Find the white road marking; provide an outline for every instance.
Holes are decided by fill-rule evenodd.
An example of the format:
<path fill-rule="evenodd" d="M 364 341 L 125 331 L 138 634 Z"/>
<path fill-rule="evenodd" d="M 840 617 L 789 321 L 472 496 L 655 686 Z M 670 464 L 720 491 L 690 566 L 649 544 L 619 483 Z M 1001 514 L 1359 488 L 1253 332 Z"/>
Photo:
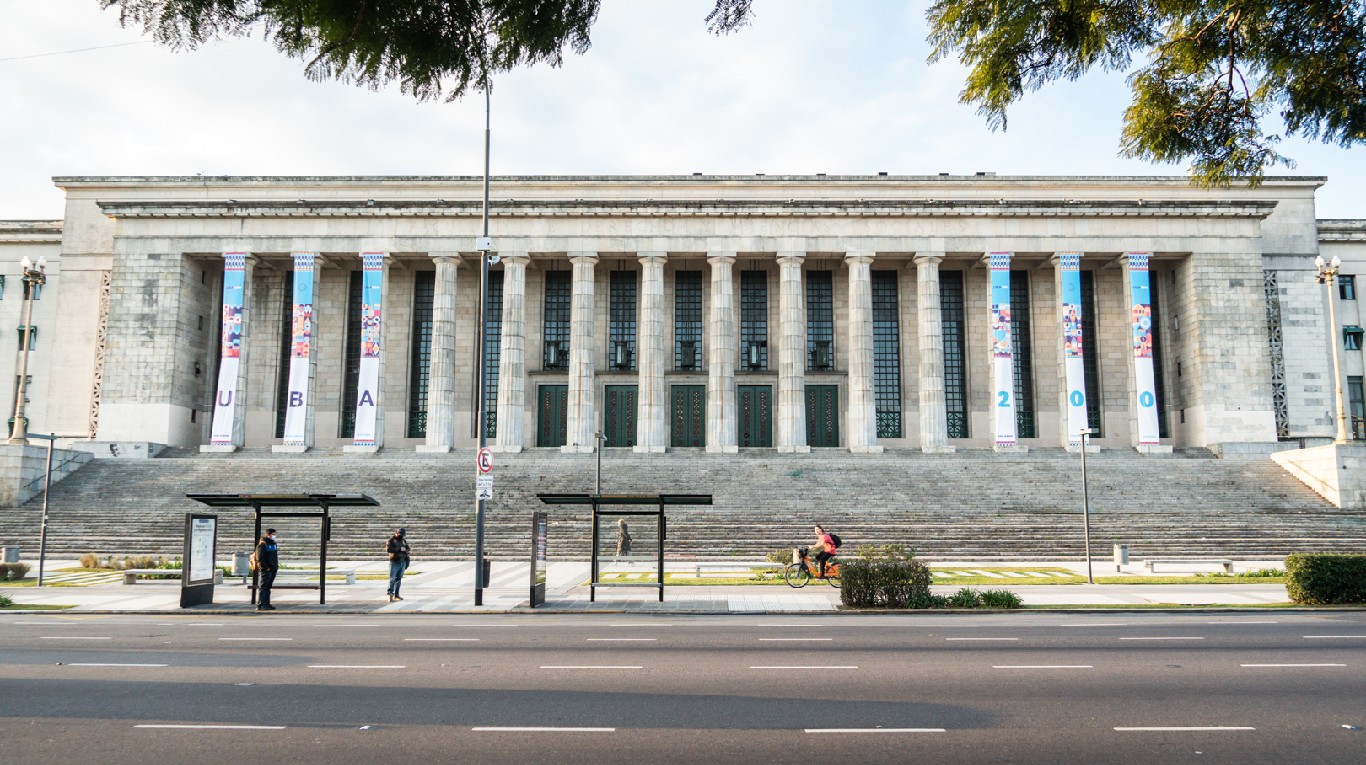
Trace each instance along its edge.
<path fill-rule="evenodd" d="M 823 638 L 758 638 L 762 642 L 816 642 L 833 641 L 833 638 L 829 637 L 825 637 Z"/>
<path fill-rule="evenodd" d="M 1304 635 L 1304 639 L 1336 639 L 1351 638 L 1355 639 L 1366 638 L 1366 635 Z"/>
<path fill-rule="evenodd" d="M 1255 731 L 1256 727 L 1244 726 L 1157 726 L 1135 727 L 1120 727 L 1116 726 L 1115 731 L 1161 732 L 1208 731 Z"/>
<path fill-rule="evenodd" d="M 97 667 L 167 667 L 167 664 L 147 663 L 70 663 L 66 666 Z"/>
<path fill-rule="evenodd" d="M 1120 637 L 1119 640 L 1136 640 L 1159 641 L 1188 640 L 1202 640 L 1206 638 L 1198 636 L 1171 636 L 1169 637 Z"/>
<path fill-rule="evenodd" d="M 404 669 L 407 665 L 308 665 L 308 668 L 329 669 Z"/>
<path fill-rule="evenodd" d="M 178 626 L 201 627 L 219 627 L 224 626 L 224 623 L 203 623 L 181 622 L 177 622 L 173 623 L 158 623 L 157 626 Z"/>
<path fill-rule="evenodd" d="M 1093 669 L 1094 665 L 993 665 L 993 669 Z"/>
<path fill-rule="evenodd" d="M 795 665 L 770 665 L 768 666 L 751 666 L 750 669 L 769 670 L 769 669 L 786 670 L 854 670 L 859 668 L 856 666 L 837 666 Z"/>
<path fill-rule="evenodd" d="M 1227 624 L 1240 625 L 1276 624 L 1280 622 L 1274 620 L 1241 620 L 1235 621 L 1231 620 L 1229 621 L 1216 621 L 1206 622 L 1207 624 L 1216 625 L 1223 625 Z"/>
<path fill-rule="evenodd" d="M 674 626 L 670 623 L 614 623 L 608 625 L 611 627 L 669 627 Z"/>
<path fill-rule="evenodd" d="M 406 638 L 405 642 L 478 642 L 480 638 Z"/>
<path fill-rule="evenodd" d="M 284 730 L 285 726 L 230 725 L 187 724 L 137 724 L 134 728 L 153 729 L 177 729 L 200 730 Z"/>
<path fill-rule="evenodd" d="M 1105 627 L 1130 626 L 1130 624 L 1126 623 L 1065 623 L 1058 625 L 1065 627 Z"/>
<path fill-rule="evenodd" d="M 217 640 L 224 641 L 293 641 L 295 638 L 279 637 L 221 637 Z"/>
<path fill-rule="evenodd" d="M 1309 667 L 1344 667 L 1348 665 L 1340 663 L 1269 663 L 1267 664 L 1240 664 L 1241 667 L 1284 667 L 1288 668 Z"/>
<path fill-rule="evenodd" d="M 900 733 L 942 733 L 947 732 L 942 728 L 829 728 L 823 729 L 817 728 L 815 729 L 805 729 L 806 733 L 822 734 L 827 733 Z"/>
<path fill-rule="evenodd" d="M 1012 637 L 948 637 L 945 641 L 1018 641 L 1018 638 Z"/>
<path fill-rule="evenodd" d="M 105 636 L 99 637 L 75 636 L 41 636 L 40 639 L 63 640 L 110 640 L 113 638 Z"/>
<path fill-rule="evenodd" d="M 616 728 L 612 727 L 509 727 L 481 726 L 471 728 L 472 731 L 481 732 L 615 732 Z"/>
<path fill-rule="evenodd" d="M 652 642 L 657 641 L 657 638 L 587 638 L 587 642 Z"/>
<path fill-rule="evenodd" d="M 642 669 L 644 666 L 636 665 L 542 665 L 540 669 L 558 669 L 581 670 L 597 670 L 620 669 Z"/>

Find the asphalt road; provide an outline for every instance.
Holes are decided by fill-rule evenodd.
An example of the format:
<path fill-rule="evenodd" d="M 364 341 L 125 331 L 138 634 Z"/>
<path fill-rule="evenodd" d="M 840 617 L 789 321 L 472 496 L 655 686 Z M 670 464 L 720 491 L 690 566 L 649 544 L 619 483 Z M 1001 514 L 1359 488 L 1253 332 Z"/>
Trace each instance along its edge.
<path fill-rule="evenodd" d="M 961 762 L 1362 763 L 1366 749 L 1366 612 L 1261 612 L 1211 613 L 662 617 L 609 615 L 387 616 L 252 615 L 236 617 L 0 614 L 0 761 L 20 763 L 306 763 L 491 762 L 540 763 Z"/>

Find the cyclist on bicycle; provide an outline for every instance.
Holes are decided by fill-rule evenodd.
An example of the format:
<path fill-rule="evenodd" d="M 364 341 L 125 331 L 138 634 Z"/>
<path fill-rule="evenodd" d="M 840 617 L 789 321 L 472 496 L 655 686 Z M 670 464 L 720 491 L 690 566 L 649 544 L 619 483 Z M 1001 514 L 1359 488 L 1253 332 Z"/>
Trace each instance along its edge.
<path fill-rule="evenodd" d="M 815 553 L 815 558 L 819 565 L 819 576 L 823 579 L 826 575 L 826 563 L 837 554 L 837 547 L 830 535 L 825 532 L 820 524 L 816 524 L 814 528 L 816 542 L 809 550 Z"/>

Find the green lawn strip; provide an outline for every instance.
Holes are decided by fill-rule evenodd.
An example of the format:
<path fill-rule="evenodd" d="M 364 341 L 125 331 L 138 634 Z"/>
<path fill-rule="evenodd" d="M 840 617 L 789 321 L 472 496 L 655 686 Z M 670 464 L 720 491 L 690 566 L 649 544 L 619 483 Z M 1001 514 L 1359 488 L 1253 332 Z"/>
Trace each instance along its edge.
<path fill-rule="evenodd" d="M 0 606 L 0 611 L 55 611 L 71 609 L 76 605 L 33 604 L 24 604 L 16 603 L 9 606 Z"/>

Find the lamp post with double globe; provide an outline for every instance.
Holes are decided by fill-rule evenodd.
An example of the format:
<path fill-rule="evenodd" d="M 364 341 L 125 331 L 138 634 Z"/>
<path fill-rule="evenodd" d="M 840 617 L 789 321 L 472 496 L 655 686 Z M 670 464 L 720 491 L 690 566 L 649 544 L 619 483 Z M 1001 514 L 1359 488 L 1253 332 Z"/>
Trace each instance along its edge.
<path fill-rule="evenodd" d="M 1339 329 L 1336 318 L 1334 286 L 1341 264 L 1340 258 L 1335 256 L 1328 262 L 1321 255 L 1315 258 L 1318 282 L 1326 286 L 1329 310 L 1330 333 L 1335 389 L 1335 398 L 1337 425 L 1336 430 L 1335 443 L 1344 444 L 1348 442 L 1341 370 Z"/>
<path fill-rule="evenodd" d="M 46 282 L 45 267 L 45 258 L 40 256 L 36 265 L 26 256 L 21 260 L 22 279 L 25 286 L 24 295 L 24 321 L 21 350 L 21 360 L 14 415 L 11 421 L 11 431 L 8 444 L 27 444 L 25 406 L 28 361 L 33 329 L 31 325 L 32 313 L 32 305 L 38 288 Z"/>

